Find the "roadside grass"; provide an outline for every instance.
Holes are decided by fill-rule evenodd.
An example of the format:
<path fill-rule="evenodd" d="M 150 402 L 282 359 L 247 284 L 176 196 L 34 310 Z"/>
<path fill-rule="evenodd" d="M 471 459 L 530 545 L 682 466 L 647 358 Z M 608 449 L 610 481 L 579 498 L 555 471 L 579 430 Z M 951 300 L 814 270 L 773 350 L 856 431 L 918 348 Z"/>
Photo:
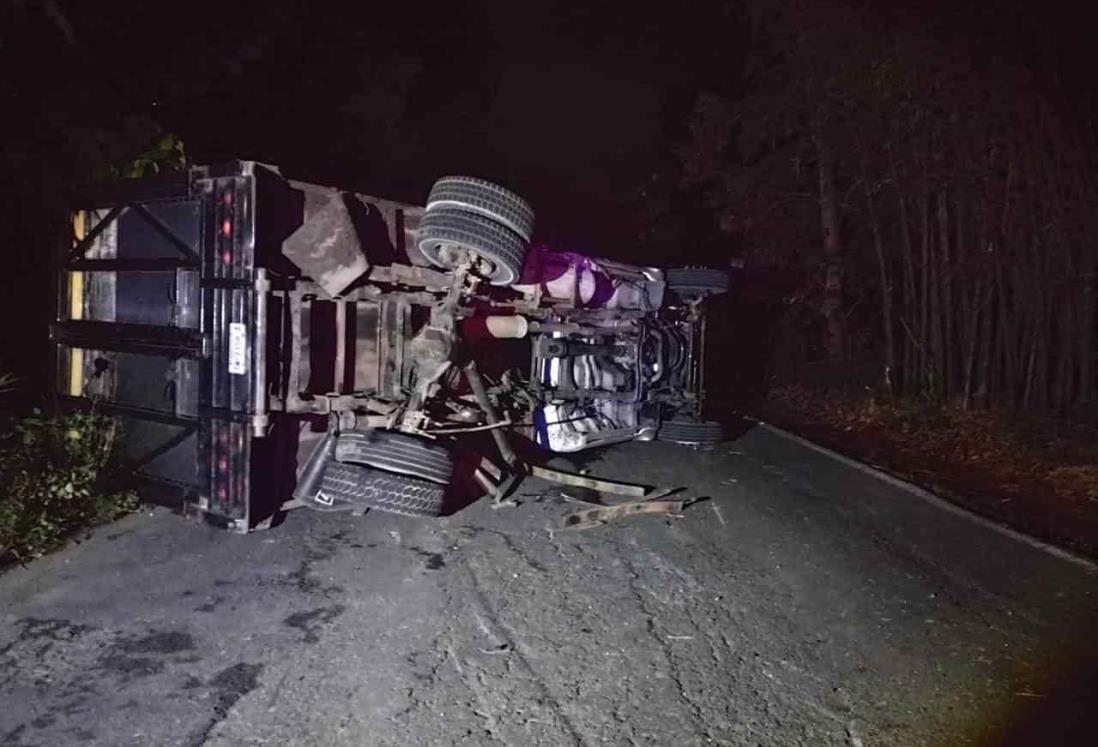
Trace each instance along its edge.
<path fill-rule="evenodd" d="M 0 439 L 0 567 L 37 557 L 59 547 L 80 531 L 115 519 L 136 509 L 140 502 L 134 491 L 114 489 L 107 483 L 117 431 L 116 422 L 95 413 L 73 412 L 50 417 L 37 412 L 6 425 Z"/>
<path fill-rule="evenodd" d="M 797 384 L 773 388 L 758 413 L 776 424 L 793 429 L 849 455 L 882 466 L 917 483 L 941 491 L 974 510 L 1040 536 L 1098 557 L 1098 430 L 1084 424 L 1001 411 L 961 408 L 958 404 L 913 400 L 888 400 L 867 389 L 864 393 L 811 389 Z"/>

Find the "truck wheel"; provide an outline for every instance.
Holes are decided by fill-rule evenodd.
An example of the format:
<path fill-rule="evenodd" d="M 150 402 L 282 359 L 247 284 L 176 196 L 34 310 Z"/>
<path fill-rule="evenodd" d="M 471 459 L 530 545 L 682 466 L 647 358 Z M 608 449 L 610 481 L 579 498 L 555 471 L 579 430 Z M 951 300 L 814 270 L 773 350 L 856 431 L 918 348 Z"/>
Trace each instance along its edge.
<path fill-rule="evenodd" d="M 426 206 L 428 212 L 450 208 L 473 212 L 496 221 L 520 236 L 524 241 L 529 241 L 533 233 L 534 213 L 529 203 L 509 190 L 490 182 L 478 178 L 463 176 L 445 176 L 436 181 L 430 192 Z"/>
<path fill-rule="evenodd" d="M 712 444 L 721 442 L 723 438 L 723 428 L 718 422 L 707 421 L 669 420 L 662 423 L 657 434 L 657 440 L 686 444 Z"/>
<path fill-rule="evenodd" d="M 722 270 L 700 267 L 686 267 L 684 268 L 673 268 L 666 270 L 665 277 L 669 288 L 683 298 L 717 295 L 727 292 L 729 285 L 729 274 Z"/>
<path fill-rule="evenodd" d="M 413 436 L 392 431 L 370 429 L 346 431 L 340 434 L 335 447 L 335 459 L 339 462 L 357 463 L 394 473 L 406 475 L 445 485 L 450 482 L 453 466 L 449 450 L 443 445 Z"/>
<path fill-rule="evenodd" d="M 526 245 L 518 234 L 491 219 L 475 213 L 453 208 L 440 208 L 425 213 L 419 224 L 417 245 L 422 254 L 433 264 L 451 270 L 456 264 L 460 249 L 464 248 L 486 262 L 488 266 L 479 271 L 494 285 L 504 286 L 513 284 L 518 277 L 525 259 Z"/>
<path fill-rule="evenodd" d="M 403 475 L 384 472 L 361 466 L 334 462 L 329 465 L 322 480 L 316 502 L 331 505 L 346 503 L 361 507 L 410 516 L 425 517 L 437 517 L 442 514 L 445 489 L 442 485 Z"/>

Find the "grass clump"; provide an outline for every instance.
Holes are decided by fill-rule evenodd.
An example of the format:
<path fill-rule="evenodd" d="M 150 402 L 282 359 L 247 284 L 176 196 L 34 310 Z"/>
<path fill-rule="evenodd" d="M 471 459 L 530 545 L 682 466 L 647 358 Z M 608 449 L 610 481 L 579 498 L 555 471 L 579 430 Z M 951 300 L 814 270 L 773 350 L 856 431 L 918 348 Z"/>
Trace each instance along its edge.
<path fill-rule="evenodd" d="M 0 564 L 37 557 L 61 545 L 76 532 L 117 518 L 136 509 L 140 502 L 133 491 L 110 488 L 107 478 L 118 429 L 115 421 L 92 412 L 72 412 L 50 417 L 37 412 L 14 422 L 0 438 Z"/>

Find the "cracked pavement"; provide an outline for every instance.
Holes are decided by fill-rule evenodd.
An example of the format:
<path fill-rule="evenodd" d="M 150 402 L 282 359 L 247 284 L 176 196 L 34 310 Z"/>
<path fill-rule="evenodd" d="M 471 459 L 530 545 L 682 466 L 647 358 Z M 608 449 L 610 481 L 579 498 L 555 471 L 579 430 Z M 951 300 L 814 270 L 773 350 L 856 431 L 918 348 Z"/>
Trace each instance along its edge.
<path fill-rule="evenodd" d="M 7 745 L 596 745 L 915 745 L 1058 742 L 1094 704 L 1098 575 L 951 513 L 760 427 L 706 453 L 662 443 L 631 443 L 602 452 L 587 466 L 596 476 L 684 487 L 683 496 L 701 498 L 679 518 L 636 516 L 589 530 L 560 530 L 567 505 L 554 487 L 530 478 L 518 489 L 519 507 L 492 510 L 484 500 L 444 520 L 295 512 L 274 530 L 237 537 L 156 509 L 99 529 L 90 539 L 0 577 L 0 744 Z"/>

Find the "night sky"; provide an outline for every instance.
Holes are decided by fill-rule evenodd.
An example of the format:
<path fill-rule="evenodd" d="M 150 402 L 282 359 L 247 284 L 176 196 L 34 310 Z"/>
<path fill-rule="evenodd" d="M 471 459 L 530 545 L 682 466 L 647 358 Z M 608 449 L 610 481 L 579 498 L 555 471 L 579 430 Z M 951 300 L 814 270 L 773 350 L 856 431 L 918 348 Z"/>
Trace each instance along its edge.
<path fill-rule="evenodd" d="M 578 243 L 584 250 L 616 253 L 637 234 L 639 192 L 655 174 L 673 170 L 671 150 L 698 91 L 736 92 L 748 37 L 736 2 L 688 2 L 648 9 L 625 3 L 598 4 L 594 10 L 561 0 L 534 3 L 470 0 L 447 3 L 335 4 L 319 7 L 304 0 L 187 3 L 167 12 L 162 4 L 125 0 L 80 4 L 58 0 L 2 0 L 4 79 L 0 86 L 4 109 L 24 115 L 3 125 L 8 141 L 25 139 L 28 153 L 59 145 L 42 138 L 41 121 L 63 132 L 66 126 L 120 126 L 127 117 L 145 116 L 182 137 L 196 162 L 242 156 L 277 164 L 292 175 L 409 200 L 421 200 L 433 178 L 443 173 L 473 173 L 511 185 L 536 204 L 546 238 Z M 983 36 L 987 27 L 1018 27 L 1017 35 L 1053 49 L 1070 88 L 1090 88 L 1083 26 L 1051 4 L 977 4 L 969 22 L 953 27 L 957 34 Z M 1049 27 L 1047 39 L 1027 32 L 1038 21 Z"/>
<path fill-rule="evenodd" d="M 702 4 L 690 14 L 632 8 L 585 10 L 561 1 L 531 4 L 481 0 L 442 4 L 399 4 L 389 8 L 355 5 L 341 11 L 297 0 L 264 2 L 192 2 L 167 15 L 160 4 L 128 2 L 94 4 L 20 2 L 8 6 L 9 29 L 16 21 L 24 33 L 5 35 L 3 53 L 13 74 L 3 90 L 9 106 L 30 116 L 22 123 L 5 123 L 15 137 L 28 137 L 28 149 L 49 149 L 31 123 L 42 118 L 61 131 L 66 125 L 121 124 L 126 116 L 147 116 L 183 138 L 191 157 L 201 163 L 237 156 L 275 163 L 294 176 L 412 201 L 422 200 L 433 178 L 444 173 L 473 173 L 511 186 L 534 202 L 546 238 L 582 244 L 581 249 L 627 255 L 629 250 L 600 248 L 629 241 L 636 233 L 634 213 L 641 186 L 670 159 L 670 146 L 697 89 L 735 84 L 741 33 L 727 23 L 732 10 L 719 3 Z"/>

